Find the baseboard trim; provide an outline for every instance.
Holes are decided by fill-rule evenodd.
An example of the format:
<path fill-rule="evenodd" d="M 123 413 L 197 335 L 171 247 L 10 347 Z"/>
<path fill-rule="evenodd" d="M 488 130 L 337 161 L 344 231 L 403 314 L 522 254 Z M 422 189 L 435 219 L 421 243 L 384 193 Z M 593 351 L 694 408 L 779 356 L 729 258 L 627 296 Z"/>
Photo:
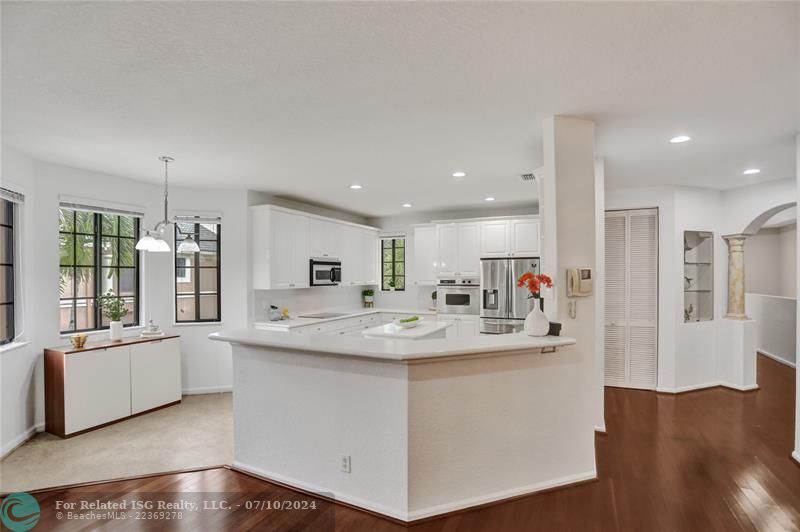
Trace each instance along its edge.
<path fill-rule="evenodd" d="M 356 497 L 351 496 L 315 485 L 288 477 L 235 461 L 230 469 L 273 483 L 353 508 L 397 522 L 406 524 L 417 523 L 442 515 L 494 504 L 544 491 L 556 489 L 597 479 L 596 469 L 589 471 L 546 481 L 465 499 L 410 512 L 405 512 Z"/>
<path fill-rule="evenodd" d="M 784 359 L 777 355 L 768 352 L 761 349 L 757 350 L 757 354 L 760 354 L 792 368 L 796 370 L 796 364 Z"/>
<path fill-rule="evenodd" d="M 796 450 L 791 455 L 794 460 L 800 465 L 800 450 Z"/>
<path fill-rule="evenodd" d="M 10 442 L 4 446 L 0 452 L 0 460 L 5 458 L 33 437 L 36 433 L 43 432 L 44 428 L 44 423 L 38 423 L 29 428 L 15 438 Z"/>
<path fill-rule="evenodd" d="M 220 393 L 226 393 L 232 391 L 232 385 L 225 386 L 205 387 L 188 388 L 182 390 L 182 395 L 198 395 Z"/>
<path fill-rule="evenodd" d="M 656 392 L 662 394 L 679 394 L 721 387 L 743 392 L 748 392 L 758 390 L 759 388 L 758 384 L 746 385 L 740 385 L 719 381 L 721 382 L 714 382 L 675 388 L 659 387 L 656 388 Z"/>
<path fill-rule="evenodd" d="M 607 432 L 606 429 L 605 425 L 599 426 L 600 425 L 596 426 L 595 425 L 594 431 L 600 433 L 604 434 Z"/>

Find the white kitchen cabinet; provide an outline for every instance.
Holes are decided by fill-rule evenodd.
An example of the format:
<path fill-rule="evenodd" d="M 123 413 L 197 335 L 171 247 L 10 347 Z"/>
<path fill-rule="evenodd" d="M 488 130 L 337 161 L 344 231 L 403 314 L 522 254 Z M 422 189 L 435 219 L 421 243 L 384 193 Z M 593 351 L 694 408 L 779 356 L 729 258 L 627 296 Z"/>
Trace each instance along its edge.
<path fill-rule="evenodd" d="M 378 241 L 376 232 L 371 230 L 359 229 L 359 258 L 358 262 L 361 272 L 359 279 L 363 281 L 361 284 L 368 285 L 373 285 L 378 284 Z"/>
<path fill-rule="evenodd" d="M 130 352 L 131 392 L 130 390 L 131 412 L 135 414 L 161 406 L 181 399 L 181 361 L 179 339 L 158 340 L 130 345 Z"/>
<path fill-rule="evenodd" d="M 319 258 L 342 258 L 343 251 L 342 248 L 347 241 L 347 237 L 343 233 L 343 228 L 350 228 L 343 224 L 339 224 L 333 221 L 314 217 L 309 220 L 310 243 L 309 256 Z"/>
<path fill-rule="evenodd" d="M 510 221 L 510 250 L 511 255 L 516 257 L 531 256 L 539 256 L 540 252 L 540 221 L 537 219 L 520 219 Z"/>
<path fill-rule="evenodd" d="M 437 228 L 434 224 L 427 226 L 419 226 L 414 228 L 413 259 L 414 268 L 413 275 L 415 285 L 426 286 L 435 285 L 437 281 L 438 265 L 438 243 Z"/>
<path fill-rule="evenodd" d="M 455 223 L 441 224 L 437 226 L 438 236 L 439 277 L 475 277 L 479 275 L 480 259 L 479 227 L 477 223 L 466 222 L 464 223 Z"/>
<path fill-rule="evenodd" d="M 479 225 L 476 223 L 457 223 L 458 247 L 457 255 L 458 257 L 458 265 L 456 275 L 463 277 L 477 277 L 480 273 L 480 242 Z"/>
<path fill-rule="evenodd" d="M 439 262 L 438 275 L 441 277 L 452 277 L 456 276 L 458 269 L 458 228 L 456 223 L 449 223 L 447 224 L 439 224 L 437 228 L 438 252 L 438 264 Z"/>
<path fill-rule="evenodd" d="M 131 415 L 130 352 L 128 347 L 103 349 L 71 354 L 65 357 L 63 381 L 64 427 L 65 434 L 77 432 Z"/>
<path fill-rule="evenodd" d="M 453 314 L 437 314 L 437 321 L 452 324 L 446 331 L 446 338 L 469 337 L 479 335 L 479 316 L 475 315 Z"/>
<path fill-rule="evenodd" d="M 490 221 L 481 222 L 480 227 L 480 245 L 482 257 L 504 257 L 508 256 L 509 250 L 509 222 L 506 220 Z"/>
<path fill-rule="evenodd" d="M 304 216 L 270 206 L 251 207 L 251 230 L 253 266 L 253 284 L 255 289 L 303 288 L 309 286 L 309 219 Z"/>

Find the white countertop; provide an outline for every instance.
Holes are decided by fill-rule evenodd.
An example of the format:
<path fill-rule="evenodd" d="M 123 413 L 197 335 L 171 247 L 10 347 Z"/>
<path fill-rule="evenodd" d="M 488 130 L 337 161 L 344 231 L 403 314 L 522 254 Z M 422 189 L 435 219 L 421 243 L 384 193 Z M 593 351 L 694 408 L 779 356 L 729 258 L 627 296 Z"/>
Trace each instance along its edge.
<path fill-rule="evenodd" d="M 346 315 L 329 318 L 311 318 L 293 317 L 289 319 L 277 321 L 272 321 L 254 322 L 254 326 L 260 328 L 279 330 L 289 330 L 295 328 L 326 323 L 379 313 L 405 314 L 414 315 L 435 315 L 436 311 L 428 309 L 424 310 L 413 309 L 411 310 L 405 310 L 378 308 L 358 308 L 356 309 L 337 309 L 318 311 L 313 311 L 303 312 L 304 315 L 320 313 L 321 312 L 336 312 L 345 314 Z"/>
<path fill-rule="evenodd" d="M 453 324 L 433 321 L 423 321 L 416 326 L 409 328 L 404 328 L 391 323 L 370 328 L 362 331 L 363 336 L 368 337 L 395 338 L 399 339 L 420 340 L 445 329 Z"/>
<path fill-rule="evenodd" d="M 525 351 L 529 350 L 533 353 L 538 353 L 543 348 L 552 348 L 572 345 L 576 343 L 575 339 L 567 337 L 532 337 L 522 333 L 413 341 L 385 338 L 364 337 L 356 335 L 345 335 L 337 336 L 286 334 L 282 332 L 252 329 L 239 329 L 209 334 L 209 339 L 251 346 L 352 357 L 368 358 L 399 362 L 410 362 L 428 359 L 437 359 L 470 355 L 501 355 L 505 353 Z"/>

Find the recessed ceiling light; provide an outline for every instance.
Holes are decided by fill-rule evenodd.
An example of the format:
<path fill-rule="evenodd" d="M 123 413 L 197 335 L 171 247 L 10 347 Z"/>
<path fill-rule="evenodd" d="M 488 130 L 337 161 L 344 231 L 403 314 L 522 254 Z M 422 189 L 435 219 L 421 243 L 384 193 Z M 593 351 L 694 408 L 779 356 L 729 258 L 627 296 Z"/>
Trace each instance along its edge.
<path fill-rule="evenodd" d="M 404 203 L 402 206 L 402 207 L 407 208 L 411 208 L 412 206 L 412 204 L 408 203 Z"/>
<path fill-rule="evenodd" d="M 680 135 L 670 139 L 671 144 L 672 143 L 683 143 L 688 141 L 692 138 L 686 135 Z"/>
<path fill-rule="evenodd" d="M 362 188 L 362 186 L 358 184 L 353 184 L 348 188 L 355 190 L 363 189 Z"/>
<path fill-rule="evenodd" d="M 455 178 L 461 178 L 466 177 L 467 174 L 465 172 L 461 171 L 457 171 L 452 174 L 452 176 Z"/>
<path fill-rule="evenodd" d="M 760 173 L 760 169 L 756 168 L 751 168 L 746 170 L 742 173 L 745 175 L 753 175 L 758 174 Z"/>
<path fill-rule="evenodd" d="M 495 198 L 493 197 L 487 197 L 486 196 L 485 201 L 495 201 Z"/>

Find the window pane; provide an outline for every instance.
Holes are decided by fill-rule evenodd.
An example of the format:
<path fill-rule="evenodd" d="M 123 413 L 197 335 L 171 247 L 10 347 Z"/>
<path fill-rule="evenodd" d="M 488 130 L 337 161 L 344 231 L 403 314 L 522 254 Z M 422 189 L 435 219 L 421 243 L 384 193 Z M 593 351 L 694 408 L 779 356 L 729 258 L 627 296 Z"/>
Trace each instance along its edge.
<path fill-rule="evenodd" d="M 13 259 L 13 241 L 12 237 L 13 233 L 11 227 L 0 226 L 0 263 L 11 263 Z"/>
<path fill-rule="evenodd" d="M 200 254 L 200 266 L 210 266 L 214 267 L 217 266 L 217 242 L 201 241 L 199 245 L 201 249 Z"/>
<path fill-rule="evenodd" d="M 392 277 L 384 277 L 383 280 L 383 285 L 384 289 L 388 288 L 392 285 L 390 285 Z"/>
<path fill-rule="evenodd" d="M 103 237 L 101 243 L 101 264 L 104 266 L 114 266 L 118 265 L 117 242 L 116 238 Z"/>
<path fill-rule="evenodd" d="M 405 278 L 401 276 L 395 278 L 395 289 L 398 290 L 403 290 L 405 287 Z"/>
<path fill-rule="evenodd" d="M 81 233 L 94 234 L 95 230 L 95 214 L 91 212 L 81 211 L 76 211 L 75 216 L 75 233 Z"/>
<path fill-rule="evenodd" d="M 135 295 L 135 270 L 132 268 L 122 268 L 118 270 L 119 280 L 119 295 L 124 296 L 131 296 Z"/>
<path fill-rule="evenodd" d="M 93 329 L 96 327 L 94 314 L 95 304 L 95 300 L 91 299 L 79 299 L 75 301 L 75 316 L 76 328 L 77 330 L 88 329 Z"/>
<path fill-rule="evenodd" d="M 392 241 L 390 240 L 382 240 L 382 247 L 384 250 L 393 248 L 392 247 Z"/>
<path fill-rule="evenodd" d="M 135 323 L 135 319 L 136 317 L 134 309 L 135 309 L 134 298 L 124 298 L 124 306 L 128 311 L 127 315 L 123 317 L 121 321 L 122 321 L 124 325 L 131 325 Z"/>
<path fill-rule="evenodd" d="M 135 237 L 135 221 L 134 217 L 126 216 L 119 216 L 119 236 Z"/>
<path fill-rule="evenodd" d="M 211 320 L 218 319 L 217 308 L 218 295 L 200 295 L 200 320 Z"/>
<path fill-rule="evenodd" d="M 60 265 L 74 265 L 74 235 L 61 233 L 59 236 L 59 245 Z"/>
<path fill-rule="evenodd" d="M 135 265 L 135 239 L 120 238 L 118 242 L 119 251 L 118 256 L 119 266 L 129 266 L 131 267 Z"/>
<path fill-rule="evenodd" d="M 77 292 L 76 297 L 95 297 L 95 272 L 94 268 L 82 268 L 80 267 L 75 269 L 76 280 L 77 284 Z"/>
<path fill-rule="evenodd" d="M 176 301 L 176 308 L 177 312 L 176 319 L 178 321 L 193 321 L 196 319 L 195 314 L 195 299 L 193 294 L 191 295 L 178 295 Z"/>
<path fill-rule="evenodd" d="M 398 261 L 395 265 L 395 274 L 399 276 L 401 276 L 405 274 L 404 267 L 404 263 Z"/>
<path fill-rule="evenodd" d="M 390 262 L 385 262 L 387 263 L 383 263 L 383 267 L 382 272 L 384 276 L 387 276 L 392 275 L 392 263 Z"/>
<path fill-rule="evenodd" d="M 404 261 L 404 254 L 405 250 L 401 248 L 402 249 L 397 249 L 395 252 L 395 261 L 399 263 L 405 262 Z"/>
<path fill-rule="evenodd" d="M 395 241 L 395 247 L 398 248 L 404 248 L 405 239 L 398 239 L 396 240 Z"/>
<path fill-rule="evenodd" d="M 178 241 L 183 240 L 187 236 L 192 236 L 193 240 L 197 238 L 197 235 L 195 233 L 195 223 L 176 223 L 176 230 L 178 234 L 176 236 Z"/>
<path fill-rule="evenodd" d="M 199 273 L 200 279 L 200 286 L 199 288 L 201 293 L 214 292 L 218 292 L 217 281 L 217 268 L 202 268 Z"/>
<path fill-rule="evenodd" d="M 0 303 L 8 303 L 13 302 L 14 298 L 13 281 L 13 266 L 0 266 Z"/>
<path fill-rule="evenodd" d="M 102 214 L 101 216 L 102 220 L 102 235 L 119 235 L 118 224 L 118 215 L 112 215 Z"/>
<path fill-rule="evenodd" d="M 90 235 L 76 235 L 75 258 L 75 265 L 83 265 L 90 266 L 94 264 L 94 236 Z"/>
<path fill-rule="evenodd" d="M 72 267 L 61 267 L 60 270 L 59 287 L 60 293 L 60 297 L 74 297 L 74 286 L 73 282 L 74 280 Z"/>
<path fill-rule="evenodd" d="M 383 261 L 385 262 L 389 262 L 393 260 L 393 254 L 391 249 L 384 249 L 383 252 Z"/>
<path fill-rule="evenodd" d="M 0 305 L 0 339 L 4 344 L 14 339 L 13 313 L 13 305 Z"/>
<path fill-rule="evenodd" d="M 200 240 L 209 240 L 216 241 L 218 238 L 218 224 L 200 224 L 200 228 L 199 237 Z"/>
<path fill-rule="evenodd" d="M 64 300 L 60 302 L 60 331 L 65 332 L 75 331 L 74 320 L 74 315 L 73 310 L 74 300 Z"/>
<path fill-rule="evenodd" d="M 101 294 L 106 294 L 110 290 L 112 290 L 114 294 L 119 295 L 118 276 L 117 269 L 111 268 L 102 268 L 101 273 Z"/>
<path fill-rule="evenodd" d="M 0 200 L 0 224 L 13 225 L 13 203 L 9 201 L 5 200 Z"/>
<path fill-rule="evenodd" d="M 66 209 L 59 209 L 59 231 L 66 232 L 70 232 L 74 231 L 74 223 L 75 211 L 70 210 Z"/>

